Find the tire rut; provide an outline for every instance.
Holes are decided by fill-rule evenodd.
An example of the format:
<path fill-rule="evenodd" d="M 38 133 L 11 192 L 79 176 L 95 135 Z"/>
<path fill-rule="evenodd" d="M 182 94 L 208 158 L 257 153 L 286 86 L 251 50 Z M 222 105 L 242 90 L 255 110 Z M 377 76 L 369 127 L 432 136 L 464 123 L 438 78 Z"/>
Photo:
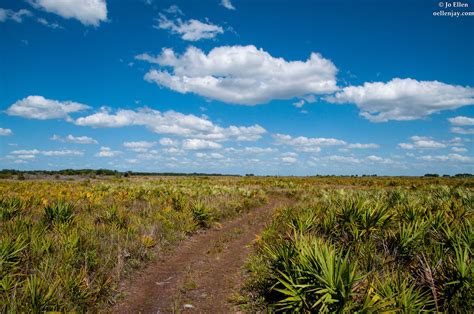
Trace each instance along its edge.
<path fill-rule="evenodd" d="M 118 313 L 172 313 L 176 312 L 221 313 L 237 312 L 238 308 L 229 300 L 232 296 L 239 293 L 243 282 L 242 273 L 242 267 L 251 249 L 250 246 L 257 236 L 263 230 L 266 223 L 270 221 L 274 208 L 289 202 L 285 197 L 274 197 L 268 204 L 245 213 L 233 220 L 225 222 L 218 227 L 200 232 L 183 241 L 171 252 L 158 261 L 148 266 L 136 277 L 125 283 L 123 290 L 126 295 L 123 301 L 111 308 L 109 312 Z"/>

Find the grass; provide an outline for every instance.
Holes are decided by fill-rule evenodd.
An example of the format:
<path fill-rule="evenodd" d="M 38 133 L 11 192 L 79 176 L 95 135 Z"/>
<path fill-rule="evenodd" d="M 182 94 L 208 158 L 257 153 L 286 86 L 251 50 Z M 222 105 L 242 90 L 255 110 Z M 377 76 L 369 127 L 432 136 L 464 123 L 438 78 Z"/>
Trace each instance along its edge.
<path fill-rule="evenodd" d="M 266 202 L 265 192 L 258 186 L 239 179 L 218 178 L 212 181 L 205 178 L 143 178 L 63 181 L 46 180 L 28 181 L 0 181 L 0 312 L 94 311 L 116 301 L 118 282 L 156 257 L 160 252 L 178 244 L 181 239 L 201 228 L 207 228 L 221 220 L 236 216 L 241 212 L 260 205 Z"/>
<path fill-rule="evenodd" d="M 306 178 L 248 177 L 127 177 L 62 180 L 0 180 L 0 312 L 95 312 L 113 304 L 120 295 L 117 288 L 120 282 L 192 233 L 213 226 L 263 204 L 270 198 L 283 195 L 294 200 L 295 206 L 277 209 L 270 225 L 254 244 L 254 251 L 247 264 L 249 276 L 245 294 L 237 298 L 245 310 L 252 311 L 263 309 L 283 311 L 372 312 L 385 311 L 408 312 L 420 311 L 473 312 L 472 296 L 473 196 L 474 180 L 465 178 L 364 178 L 322 177 Z M 215 251 L 221 250 L 229 240 L 240 235 L 241 230 L 234 229 L 216 244 Z"/>

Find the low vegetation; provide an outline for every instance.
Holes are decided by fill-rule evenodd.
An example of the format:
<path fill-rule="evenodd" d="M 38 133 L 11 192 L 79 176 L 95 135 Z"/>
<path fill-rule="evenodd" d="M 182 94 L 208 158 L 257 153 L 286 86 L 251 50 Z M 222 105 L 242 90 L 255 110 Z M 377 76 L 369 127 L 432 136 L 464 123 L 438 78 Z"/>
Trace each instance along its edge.
<path fill-rule="evenodd" d="M 472 312 L 474 308 L 474 283 L 473 246 L 474 242 L 473 221 L 474 196 L 471 190 L 463 186 L 423 185 L 414 182 L 411 187 L 354 189 L 348 188 L 333 189 L 316 187 L 296 191 L 299 199 L 295 206 L 284 208 L 275 213 L 272 224 L 265 230 L 248 262 L 249 277 L 247 287 L 252 310 L 267 307 L 277 311 L 318 312 L 397 312 L 401 313 L 432 312 Z"/>
<path fill-rule="evenodd" d="M 26 174 L 24 178 L 0 179 L 0 312 L 96 311 L 117 301 L 120 297 L 118 286 L 121 281 L 197 230 L 211 227 L 272 200 L 291 198 L 293 206 L 278 209 L 274 214 L 273 221 L 255 243 L 254 251 L 247 262 L 248 276 L 245 295 L 239 298 L 251 312 L 266 308 L 279 311 L 324 312 L 416 312 L 420 311 L 473 312 L 473 195 L 474 181 L 468 177 L 383 178 L 379 177 L 310 177 L 306 178 L 198 176 L 181 177 L 163 176 L 103 176 L 79 175 L 54 177 Z"/>
<path fill-rule="evenodd" d="M 153 178 L 119 179 L 113 178 L 94 180 L 58 181 L 54 180 L 30 181 L 0 181 L 0 312 L 86 311 L 115 302 L 117 286 L 121 279 L 154 258 L 159 252 L 167 249 L 198 229 L 210 227 L 214 222 L 234 216 L 253 207 L 259 206 L 266 201 L 265 193 L 257 186 L 237 179 L 220 178 L 211 180 L 204 178 Z"/>

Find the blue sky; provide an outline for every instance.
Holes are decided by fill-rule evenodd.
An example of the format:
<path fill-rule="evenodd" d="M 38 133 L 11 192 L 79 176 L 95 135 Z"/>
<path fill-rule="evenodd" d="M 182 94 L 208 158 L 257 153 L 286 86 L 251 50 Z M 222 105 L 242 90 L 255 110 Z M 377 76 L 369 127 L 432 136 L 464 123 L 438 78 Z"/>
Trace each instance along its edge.
<path fill-rule="evenodd" d="M 446 8 L 453 2 L 425 1 L 262 1 L 239 0 L 221 1 L 107 0 L 46 0 L 8 1 L 0 3 L 0 168 L 32 169 L 109 168 L 117 170 L 275 174 L 285 175 L 340 174 L 418 175 L 430 172 L 451 174 L 473 171 L 474 97 L 474 16 L 465 12 L 474 11 L 474 1 L 465 9 Z M 446 16 L 452 11 L 460 17 Z"/>

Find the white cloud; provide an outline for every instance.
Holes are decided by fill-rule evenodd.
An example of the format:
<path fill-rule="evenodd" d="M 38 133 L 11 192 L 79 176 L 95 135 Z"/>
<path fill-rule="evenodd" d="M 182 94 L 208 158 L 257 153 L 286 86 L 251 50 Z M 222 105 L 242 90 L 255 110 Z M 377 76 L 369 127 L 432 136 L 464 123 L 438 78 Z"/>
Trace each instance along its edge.
<path fill-rule="evenodd" d="M 235 10 L 235 8 L 231 2 L 230 0 L 221 0 L 221 5 L 227 9 L 231 10 Z"/>
<path fill-rule="evenodd" d="M 9 136 L 13 135 L 13 133 L 11 129 L 7 128 L 0 128 L 0 136 Z"/>
<path fill-rule="evenodd" d="M 379 148 L 379 145 L 374 143 L 369 143 L 365 144 L 361 143 L 355 143 L 347 145 L 347 148 L 352 149 L 374 149 Z"/>
<path fill-rule="evenodd" d="M 177 141 L 170 138 L 161 138 L 159 141 L 160 144 L 164 146 L 176 146 L 178 145 Z"/>
<path fill-rule="evenodd" d="M 451 149 L 453 152 L 462 153 L 469 151 L 465 148 L 463 147 L 453 147 Z"/>
<path fill-rule="evenodd" d="M 218 143 L 211 141 L 200 139 L 187 139 L 183 141 L 183 149 L 186 150 L 201 150 L 214 149 L 218 149 L 222 147 L 222 145 Z"/>
<path fill-rule="evenodd" d="M 10 154 L 18 156 L 18 158 L 29 159 L 35 158 L 33 157 L 37 155 L 52 156 L 62 156 L 60 157 L 69 156 L 83 156 L 84 152 L 76 150 L 55 150 L 43 151 L 36 149 L 32 149 L 30 150 L 17 150 L 10 152 Z M 24 156 L 29 156 L 27 157 Z"/>
<path fill-rule="evenodd" d="M 305 102 L 305 100 L 304 99 L 300 99 L 299 101 L 293 103 L 293 107 L 294 106 L 297 108 L 302 108 L 304 106 Z"/>
<path fill-rule="evenodd" d="M 280 145 L 285 145 L 294 147 L 296 150 L 304 152 L 320 152 L 322 146 L 329 146 L 344 145 L 348 144 L 345 141 L 333 138 L 310 138 L 302 136 L 297 137 L 293 137 L 289 135 L 281 134 L 276 134 L 273 136 L 275 140 L 275 144 Z"/>
<path fill-rule="evenodd" d="M 171 5 L 170 7 L 164 10 L 164 12 L 171 14 L 178 15 L 184 15 L 184 14 L 181 10 L 177 5 Z"/>
<path fill-rule="evenodd" d="M 47 27 L 54 29 L 62 29 L 63 27 L 57 23 L 53 22 L 50 22 L 43 18 L 39 18 L 38 17 L 37 22 Z"/>
<path fill-rule="evenodd" d="M 474 128 L 465 128 L 457 127 L 453 127 L 449 130 L 454 133 L 466 135 L 470 135 L 474 134 Z"/>
<path fill-rule="evenodd" d="M 67 19 L 73 18 L 78 20 L 83 24 L 89 26 L 99 26 L 100 22 L 103 22 L 107 20 L 107 6 L 105 0 L 29 0 L 30 3 L 36 8 L 44 10 L 48 12 L 56 14 Z"/>
<path fill-rule="evenodd" d="M 75 150 L 56 150 L 52 151 L 43 151 L 40 153 L 46 156 L 54 156 L 58 157 L 73 156 L 83 156 L 84 154 L 84 152 Z"/>
<path fill-rule="evenodd" d="M 74 122 L 78 125 L 96 127 L 106 127 L 143 126 L 158 134 L 165 134 L 221 141 L 233 139 L 241 141 L 253 141 L 258 139 L 267 131 L 258 125 L 246 127 L 230 126 L 225 128 L 215 125 L 211 121 L 204 117 L 198 117 L 191 114 L 187 115 L 173 111 L 167 111 L 163 113 L 159 111 L 147 108 L 141 108 L 136 111 L 119 109 L 116 113 L 110 113 L 106 108 L 89 116 L 79 118 Z"/>
<path fill-rule="evenodd" d="M 115 151 L 108 147 L 101 147 L 99 152 L 94 156 L 99 157 L 114 157 L 121 154 L 123 152 L 117 151 Z"/>
<path fill-rule="evenodd" d="M 449 118 L 448 120 L 451 124 L 459 126 L 473 126 L 474 124 L 474 118 L 472 118 L 464 116 L 456 116 L 458 117 Z"/>
<path fill-rule="evenodd" d="M 173 20 L 168 19 L 164 14 L 160 14 L 158 21 L 158 25 L 154 26 L 155 28 L 169 30 L 171 33 L 181 35 L 182 40 L 193 41 L 198 41 L 202 39 L 210 39 L 215 38 L 218 34 L 222 34 L 224 31 L 222 27 L 213 24 L 207 21 L 206 22 L 202 22 L 198 20 L 192 19 L 184 21 L 180 18 Z"/>
<path fill-rule="evenodd" d="M 275 99 L 290 99 L 296 97 L 302 97 L 312 94 L 323 94 L 337 91 L 336 78 L 337 69 L 331 61 L 316 53 L 312 53 L 307 61 L 289 61 L 271 56 L 268 52 L 250 45 L 248 46 L 224 46 L 214 48 L 207 54 L 195 47 L 189 47 L 184 54 L 178 55 L 171 49 L 163 49 L 162 53 L 156 57 L 146 54 L 136 55 L 137 59 L 160 65 L 162 67 L 172 68 L 171 72 L 165 69 L 152 69 L 145 76 L 145 80 L 155 83 L 181 93 L 194 93 L 212 99 L 235 104 L 250 105 L 263 104 Z"/>
<path fill-rule="evenodd" d="M 436 149 L 443 148 L 447 147 L 447 145 L 443 143 L 433 140 L 431 137 L 413 136 L 410 139 L 413 141 L 410 143 L 399 143 L 398 146 L 403 149 Z"/>
<path fill-rule="evenodd" d="M 195 154 L 196 156 L 197 157 L 203 159 L 222 159 L 226 157 L 219 153 L 204 153 L 200 152 Z"/>
<path fill-rule="evenodd" d="M 366 159 L 373 162 L 385 164 L 393 164 L 394 162 L 393 160 L 374 155 L 371 155 L 366 158 Z"/>
<path fill-rule="evenodd" d="M 474 124 L 474 118 L 472 118 L 464 116 L 456 116 L 458 117 L 449 118 L 448 120 L 452 125 L 456 125 L 456 127 L 452 127 L 450 130 L 454 133 L 468 135 L 474 134 L 474 128 L 463 128 L 458 126 L 473 126 Z"/>
<path fill-rule="evenodd" d="M 282 161 L 286 163 L 295 163 L 297 162 L 297 158 L 289 156 L 284 156 L 286 157 L 282 157 L 281 160 Z"/>
<path fill-rule="evenodd" d="M 29 10 L 23 9 L 16 11 L 0 8 L 0 24 L 1 22 L 5 22 L 8 20 L 12 20 L 18 23 L 22 23 L 24 17 L 28 17 L 32 16 L 32 14 Z"/>
<path fill-rule="evenodd" d="M 10 106 L 6 111 L 7 114 L 13 116 L 20 116 L 25 118 L 45 120 L 48 119 L 70 119 L 69 114 L 90 108 L 89 107 L 80 103 L 69 101 L 65 101 L 63 102 L 55 100 L 47 99 L 42 96 L 29 96 L 20 100 L 19 100 Z"/>
<path fill-rule="evenodd" d="M 350 156 L 332 155 L 330 156 L 326 156 L 324 159 L 331 161 L 345 163 L 353 163 L 358 164 L 362 162 L 362 160 L 355 157 Z"/>
<path fill-rule="evenodd" d="M 474 88 L 447 84 L 436 81 L 418 81 L 410 78 L 404 79 L 396 78 L 386 83 L 378 82 L 371 83 L 367 82 L 362 86 L 352 86 L 346 87 L 332 96 L 325 97 L 325 100 L 332 103 L 355 103 L 362 111 L 360 115 L 373 122 L 385 122 L 389 120 L 415 120 L 443 110 L 454 109 L 465 106 L 474 104 Z"/>
<path fill-rule="evenodd" d="M 450 162 L 459 162 L 472 163 L 474 162 L 474 158 L 473 157 L 465 156 L 457 154 L 450 154 L 446 155 L 438 155 L 434 156 L 430 155 L 422 156 L 417 159 L 419 159 L 427 161 Z"/>
<path fill-rule="evenodd" d="M 62 142 L 67 142 L 79 144 L 98 144 L 98 141 L 90 137 L 84 136 L 74 136 L 70 134 L 65 137 L 64 138 L 58 135 L 54 134 L 51 138 L 51 140 Z"/>
<path fill-rule="evenodd" d="M 148 150 L 149 149 L 156 145 L 156 142 L 140 141 L 136 141 L 132 142 L 124 142 L 123 145 L 126 148 L 132 151 L 137 152 L 147 152 Z"/>

